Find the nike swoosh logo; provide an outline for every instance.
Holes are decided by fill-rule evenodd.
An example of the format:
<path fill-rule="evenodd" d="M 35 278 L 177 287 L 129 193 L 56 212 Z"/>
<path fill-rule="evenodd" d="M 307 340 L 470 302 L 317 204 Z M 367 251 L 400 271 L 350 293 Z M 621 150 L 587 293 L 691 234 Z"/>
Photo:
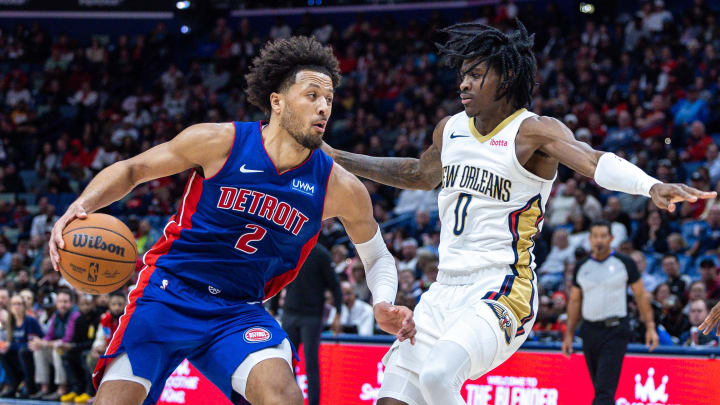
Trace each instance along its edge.
<path fill-rule="evenodd" d="M 245 166 L 245 164 L 243 164 L 240 169 L 240 172 L 243 173 L 259 173 L 264 171 L 262 170 L 246 169 Z"/>
<path fill-rule="evenodd" d="M 450 139 L 460 138 L 461 137 L 469 137 L 469 135 L 455 135 L 453 132 L 450 136 Z"/>

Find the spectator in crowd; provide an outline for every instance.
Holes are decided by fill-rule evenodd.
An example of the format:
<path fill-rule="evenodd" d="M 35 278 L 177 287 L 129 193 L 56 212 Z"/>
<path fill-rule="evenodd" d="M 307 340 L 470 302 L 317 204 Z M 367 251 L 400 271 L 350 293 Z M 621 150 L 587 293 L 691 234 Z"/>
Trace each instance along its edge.
<path fill-rule="evenodd" d="M 693 301 L 700 300 L 707 300 L 707 292 L 705 288 L 705 285 L 702 281 L 698 280 L 692 282 L 688 288 L 687 299 L 687 303 L 683 310 L 683 314 L 689 315 L 691 304 Z"/>
<path fill-rule="evenodd" d="M 31 398 L 55 401 L 67 393 L 67 375 L 62 359 L 62 353 L 68 349 L 73 337 L 75 322 L 80 315 L 77 311 L 73 311 L 74 300 L 72 291 L 67 289 L 58 291 L 55 311 L 48 321 L 48 330 L 43 338 L 36 337 L 29 342 L 29 346 L 33 352 L 36 373 L 35 380 L 41 387 L 40 391 Z M 52 365 L 55 377 L 54 381 L 57 386 L 57 392 L 50 393 L 50 365 Z"/>
<path fill-rule="evenodd" d="M 370 303 L 371 298 L 371 294 L 369 288 L 367 284 L 366 276 L 364 266 L 360 260 L 354 260 L 351 266 L 351 272 L 353 283 L 353 289 L 357 298 L 363 301 Z"/>
<path fill-rule="evenodd" d="M 698 89 L 691 85 L 687 90 L 686 97 L 682 98 L 670 109 L 674 117 L 674 123 L 678 126 L 686 126 L 695 121 L 699 121 L 704 124 L 708 121 L 709 113 L 707 105 L 705 101 L 699 98 L 699 94 Z"/>
<path fill-rule="evenodd" d="M 640 251 L 634 250 L 630 256 L 635 263 L 640 274 L 646 291 L 654 291 L 655 289 L 662 281 L 659 277 L 649 272 L 647 268 L 647 260 L 644 254 Z"/>
<path fill-rule="evenodd" d="M 362 336 L 369 336 L 374 334 L 374 318 L 372 306 L 365 302 L 357 299 L 350 282 L 345 281 L 341 283 L 341 288 L 343 296 L 343 307 L 342 305 L 340 320 L 344 330 L 356 330 L 356 333 Z M 335 318 L 336 311 L 333 307 L 327 319 L 331 320 Z"/>
<path fill-rule="evenodd" d="M 417 274 L 417 260 L 418 262 L 417 253 L 418 243 L 415 239 L 407 238 L 402 241 L 401 248 L 401 252 L 402 260 L 398 264 L 398 271 L 409 270 L 416 274 Z"/>
<path fill-rule="evenodd" d="M 7 383 L 5 389 L 0 393 L 0 397 L 7 398 L 13 398 L 16 394 L 21 381 L 24 382 L 24 392 L 19 395 L 26 398 L 30 395 L 35 393 L 35 372 L 32 352 L 28 347 L 28 342 L 33 339 L 38 338 L 43 334 L 42 328 L 35 318 L 27 315 L 26 303 L 20 295 L 14 295 L 10 300 L 10 307 L 7 320 L 4 324 L 6 340 L 0 343 L 0 361 L 7 377 Z"/>
<path fill-rule="evenodd" d="M 94 340 L 99 321 L 99 317 L 95 310 L 94 306 L 93 297 L 88 295 L 84 295 L 78 298 L 78 304 L 79 316 L 75 321 L 73 334 L 71 342 L 67 346 L 65 353 L 62 355 L 69 382 L 69 392 L 60 398 L 60 402 L 68 402 L 85 403 L 93 397 L 95 392 L 92 382 L 92 371 L 88 368 L 86 360 Z"/>
<path fill-rule="evenodd" d="M 662 269 L 667 278 L 666 281 L 669 285 L 672 294 L 682 298 L 690 281 L 689 276 L 685 275 L 680 272 L 680 265 L 676 255 L 668 254 L 663 257 L 661 264 Z"/>
<path fill-rule="evenodd" d="M 708 334 L 700 333 L 698 329 L 700 325 L 706 318 L 709 313 L 707 303 L 704 299 L 696 299 L 689 303 L 690 308 L 689 313 L 689 320 L 691 327 L 680 336 L 680 343 L 686 346 L 718 346 L 718 338 L 716 335 L 714 330 Z"/>
<path fill-rule="evenodd" d="M 690 328 L 688 317 L 682 312 L 683 306 L 682 301 L 675 295 L 671 295 L 662 302 L 662 314 L 660 322 L 668 333 L 672 336 L 674 341 L 678 341 L 683 332 Z"/>
<path fill-rule="evenodd" d="M 546 219 L 547 225 L 551 227 L 562 225 L 567 223 L 576 203 L 575 194 L 577 183 L 574 178 L 569 178 L 564 184 L 560 186 L 558 192 L 548 203 Z"/>
<path fill-rule="evenodd" d="M 553 233 L 552 240 L 552 247 L 543 264 L 538 269 L 540 284 L 549 290 L 555 290 L 562 284 L 565 267 L 569 263 L 574 263 L 574 248 L 569 244 L 567 231 L 563 229 L 558 229 Z"/>
<path fill-rule="evenodd" d="M 348 250 L 346 246 L 342 245 L 336 245 L 332 247 L 331 251 L 333 267 L 337 274 L 345 273 L 346 266 L 348 265 Z"/>
<path fill-rule="evenodd" d="M 88 368 L 93 370 L 97 361 L 105 352 L 114 334 L 119 326 L 119 320 L 123 313 L 126 303 L 126 296 L 117 292 L 110 295 L 109 302 L 109 308 L 102 315 L 91 348 L 90 358 Z"/>
<path fill-rule="evenodd" d="M 703 259 L 700 264 L 700 279 L 705 285 L 706 294 L 709 299 L 716 300 L 720 299 L 720 283 L 718 280 L 718 272 L 715 263 L 712 259 Z"/>
<path fill-rule="evenodd" d="M 587 217 L 591 220 L 599 220 L 602 216 L 602 207 L 599 201 L 593 196 L 588 194 L 587 190 L 583 187 L 579 187 L 575 189 L 576 213 L 579 215 L 583 215 Z"/>

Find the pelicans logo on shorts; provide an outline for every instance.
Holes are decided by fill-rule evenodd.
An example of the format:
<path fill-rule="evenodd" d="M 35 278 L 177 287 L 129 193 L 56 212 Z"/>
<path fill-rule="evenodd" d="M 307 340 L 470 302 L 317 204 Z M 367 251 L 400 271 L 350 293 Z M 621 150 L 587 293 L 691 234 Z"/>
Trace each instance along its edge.
<path fill-rule="evenodd" d="M 247 330 L 244 334 L 244 340 L 249 343 L 256 343 L 263 342 L 267 341 L 271 339 L 272 335 L 267 329 L 260 327 L 254 327 Z"/>
<path fill-rule="evenodd" d="M 502 306 L 494 302 L 484 301 L 491 309 L 498 319 L 499 321 L 499 325 L 505 336 L 506 344 L 510 344 L 512 336 L 512 320 L 507 310 Z"/>

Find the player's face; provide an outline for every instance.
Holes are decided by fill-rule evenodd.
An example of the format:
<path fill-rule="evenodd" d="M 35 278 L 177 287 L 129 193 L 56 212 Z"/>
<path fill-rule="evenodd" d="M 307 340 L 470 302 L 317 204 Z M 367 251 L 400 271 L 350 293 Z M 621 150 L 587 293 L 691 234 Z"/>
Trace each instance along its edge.
<path fill-rule="evenodd" d="M 333 96 L 332 80 L 328 75 L 313 71 L 299 71 L 296 77 L 296 82 L 287 90 L 280 115 L 280 125 L 302 146 L 309 149 L 315 149 L 321 146 L 323 136 L 331 111 Z"/>
<path fill-rule="evenodd" d="M 605 253 L 610 250 L 610 245 L 613 239 L 612 235 L 610 233 L 609 229 L 605 226 L 595 226 L 590 229 L 590 241 L 593 253 L 597 254 L 600 253 Z"/>
<path fill-rule="evenodd" d="M 465 109 L 467 115 L 472 117 L 477 115 L 482 111 L 486 111 L 495 101 L 495 97 L 498 85 L 500 82 L 498 74 L 492 69 L 488 70 L 488 65 L 484 62 L 479 64 L 477 59 L 464 61 L 460 69 L 460 97 Z M 482 77 L 485 76 L 484 83 Z"/>

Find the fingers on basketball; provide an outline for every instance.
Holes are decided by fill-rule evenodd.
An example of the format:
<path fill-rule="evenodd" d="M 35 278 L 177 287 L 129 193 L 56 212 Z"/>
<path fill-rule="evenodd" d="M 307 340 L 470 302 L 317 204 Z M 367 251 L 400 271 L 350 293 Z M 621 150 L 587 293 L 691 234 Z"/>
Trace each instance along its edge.
<path fill-rule="evenodd" d="M 134 273 L 137 259 L 136 243 L 133 235 L 126 225 L 116 218 L 103 214 L 91 214 L 81 221 L 72 221 L 66 226 L 61 235 L 65 247 L 58 247 L 58 255 L 60 259 L 58 266 L 62 275 L 75 289 L 85 293 L 94 294 L 102 294 L 114 291 L 124 286 Z"/>

